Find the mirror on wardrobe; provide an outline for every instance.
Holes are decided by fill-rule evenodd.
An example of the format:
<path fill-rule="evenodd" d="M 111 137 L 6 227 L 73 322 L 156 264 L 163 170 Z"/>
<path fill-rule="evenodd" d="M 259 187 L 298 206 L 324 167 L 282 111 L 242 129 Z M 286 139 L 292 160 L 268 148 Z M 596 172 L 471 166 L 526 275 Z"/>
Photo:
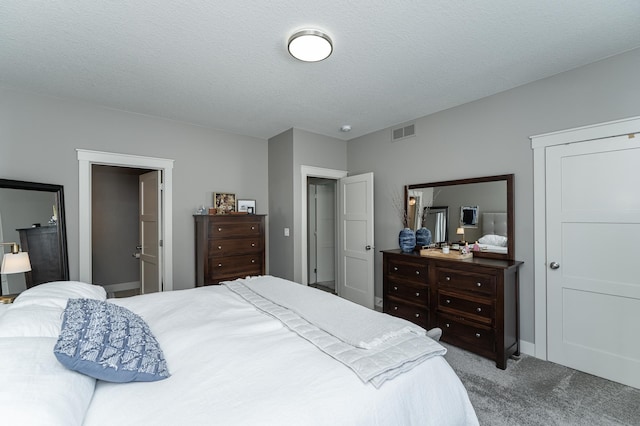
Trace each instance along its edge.
<path fill-rule="evenodd" d="M 481 251 L 473 255 L 480 257 L 511 259 L 515 258 L 514 229 L 514 201 L 513 174 L 508 174 L 447 181 L 406 185 L 405 190 L 405 208 L 412 229 L 416 230 L 422 227 L 430 229 L 433 243 L 449 242 L 454 243 L 467 241 L 470 245 L 478 241 Z"/>
<path fill-rule="evenodd" d="M 63 187 L 60 185 L 0 179 L 0 242 L 14 242 L 19 244 L 21 251 L 28 252 L 31 268 L 29 272 L 1 275 L 1 294 L 16 294 L 28 288 L 46 282 L 69 279 L 67 246 L 65 220 Z M 9 247 L 5 245 L 2 253 L 9 253 Z"/>

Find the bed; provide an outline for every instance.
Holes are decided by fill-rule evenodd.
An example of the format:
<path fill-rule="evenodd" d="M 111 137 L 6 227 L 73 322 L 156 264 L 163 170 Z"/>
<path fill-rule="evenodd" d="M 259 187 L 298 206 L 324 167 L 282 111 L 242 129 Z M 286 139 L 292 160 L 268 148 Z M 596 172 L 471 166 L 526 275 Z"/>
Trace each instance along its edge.
<path fill-rule="evenodd" d="M 0 310 L 0 411 L 6 424 L 57 425 L 153 424 L 160 425 L 477 425 L 478 421 L 461 382 L 442 356 L 444 348 L 423 333 L 416 333 L 412 323 L 388 323 L 398 319 L 366 309 L 324 292 L 273 277 L 265 276 L 239 280 L 221 285 L 107 300 L 102 287 L 72 281 L 43 284 L 23 292 L 13 304 Z M 146 324 L 161 348 L 169 376 L 160 380 L 119 383 L 96 379 L 63 366 L 56 353 L 72 315 L 69 310 L 74 300 L 106 305 L 132 313 Z M 418 347 L 427 348 L 426 354 L 395 365 L 380 375 L 374 372 L 381 366 L 379 355 L 383 352 L 389 361 L 403 344 L 405 355 Z M 385 329 L 385 336 L 369 339 L 373 328 Z M 345 322 L 358 325 L 349 330 Z M 400 325 L 399 332 L 386 332 Z"/>
<path fill-rule="evenodd" d="M 477 240 L 481 251 L 506 254 L 508 253 L 507 240 L 507 212 L 486 212 L 482 214 L 482 237 Z"/>

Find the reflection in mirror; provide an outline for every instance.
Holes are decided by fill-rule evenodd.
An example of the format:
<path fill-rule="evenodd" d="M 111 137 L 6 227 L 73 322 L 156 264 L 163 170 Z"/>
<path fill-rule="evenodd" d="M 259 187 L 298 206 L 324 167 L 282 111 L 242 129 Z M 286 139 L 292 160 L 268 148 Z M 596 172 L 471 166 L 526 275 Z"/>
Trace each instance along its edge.
<path fill-rule="evenodd" d="M 406 205 L 410 226 L 415 230 L 425 226 L 432 232 L 433 242 L 457 242 L 461 237 L 455 233 L 459 227 L 464 229 L 463 239 L 471 243 L 478 241 L 481 252 L 473 254 L 479 257 L 510 259 L 514 258 L 513 175 L 503 175 L 410 185 L 406 186 Z M 437 204 L 439 208 L 433 207 L 427 210 L 447 209 L 446 231 L 436 237 L 436 222 L 431 219 L 431 215 L 418 214 L 432 204 Z"/>
<path fill-rule="evenodd" d="M 18 242 L 21 250 L 29 254 L 32 270 L 25 273 L 1 275 L 0 294 L 16 294 L 35 285 L 51 281 L 69 279 L 64 211 L 63 192 L 62 186 L 0 179 L 0 241 Z"/>
<path fill-rule="evenodd" d="M 432 232 L 432 243 L 436 243 L 439 244 L 447 241 L 448 229 L 448 207 L 444 206 L 435 206 L 430 208 L 424 208 L 425 216 L 424 214 L 425 219 L 423 223 L 423 226 Z"/>

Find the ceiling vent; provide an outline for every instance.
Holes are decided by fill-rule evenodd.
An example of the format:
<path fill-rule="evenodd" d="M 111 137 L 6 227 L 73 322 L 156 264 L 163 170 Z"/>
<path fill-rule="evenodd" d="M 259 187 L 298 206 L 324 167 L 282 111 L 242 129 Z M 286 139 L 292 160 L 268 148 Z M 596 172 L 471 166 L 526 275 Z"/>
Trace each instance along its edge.
<path fill-rule="evenodd" d="M 405 125 L 401 127 L 393 128 L 392 131 L 392 141 L 396 141 L 410 137 L 415 136 L 415 124 Z"/>

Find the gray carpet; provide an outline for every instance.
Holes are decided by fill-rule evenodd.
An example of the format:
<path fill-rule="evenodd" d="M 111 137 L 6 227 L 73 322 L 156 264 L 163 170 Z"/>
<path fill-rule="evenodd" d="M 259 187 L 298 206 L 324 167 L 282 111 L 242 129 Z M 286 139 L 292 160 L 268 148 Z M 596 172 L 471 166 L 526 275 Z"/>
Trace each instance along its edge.
<path fill-rule="evenodd" d="M 509 360 L 507 371 L 497 369 L 492 361 L 447 344 L 443 344 L 449 350 L 445 358 L 457 373 L 467 390 L 480 422 L 482 426 L 519 425 L 599 425 L 640 425 L 640 390 L 626 386 L 568 368 L 560 365 L 524 355 L 518 360 Z"/>

